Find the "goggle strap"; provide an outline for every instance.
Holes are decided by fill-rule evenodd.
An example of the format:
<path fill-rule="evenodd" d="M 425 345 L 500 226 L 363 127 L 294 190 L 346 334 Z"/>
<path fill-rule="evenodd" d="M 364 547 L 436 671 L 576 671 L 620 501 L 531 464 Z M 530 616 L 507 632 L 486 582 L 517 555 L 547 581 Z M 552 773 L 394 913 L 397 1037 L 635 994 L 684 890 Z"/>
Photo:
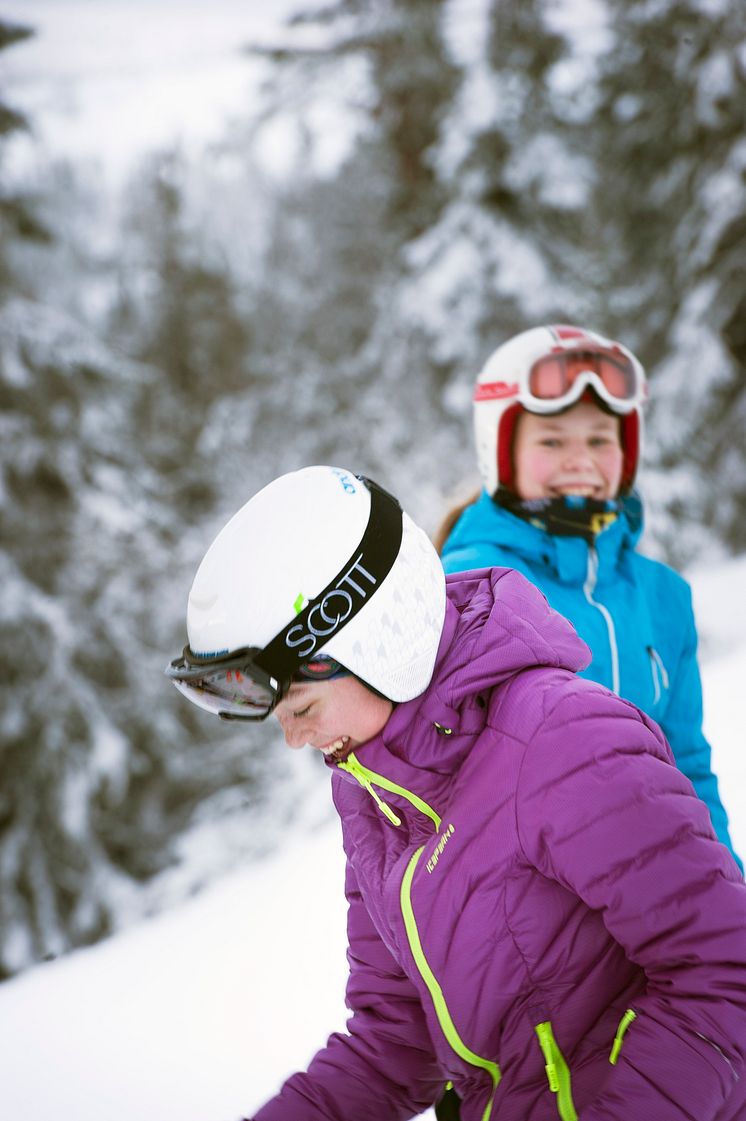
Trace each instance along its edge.
<path fill-rule="evenodd" d="M 372 480 L 358 476 L 370 492 L 371 498 L 368 522 L 362 538 L 349 557 L 325 588 L 304 607 L 255 657 L 255 663 L 280 682 L 289 681 L 303 663 L 309 660 L 317 647 L 325 644 L 336 633 L 349 623 L 373 596 L 391 570 L 400 550 L 403 532 L 403 517 L 401 507 L 396 499 Z"/>
<path fill-rule="evenodd" d="M 253 656 L 255 651 L 249 648 L 243 648 L 227 652 L 222 655 L 211 655 L 203 658 L 195 654 L 187 643 L 183 649 L 181 658 L 173 660 L 165 671 L 167 676 L 183 682 L 197 682 L 201 680 L 208 674 L 215 671 L 227 671 L 231 669 L 241 670 L 248 658 Z"/>

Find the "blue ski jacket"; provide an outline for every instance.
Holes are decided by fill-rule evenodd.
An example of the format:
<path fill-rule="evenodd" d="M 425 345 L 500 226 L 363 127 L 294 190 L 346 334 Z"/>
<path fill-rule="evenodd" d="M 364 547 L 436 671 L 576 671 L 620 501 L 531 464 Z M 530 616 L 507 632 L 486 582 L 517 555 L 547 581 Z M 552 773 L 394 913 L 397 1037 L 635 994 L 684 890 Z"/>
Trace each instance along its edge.
<path fill-rule="evenodd" d="M 568 618 L 592 652 L 592 661 L 582 673 L 635 704 L 662 726 L 678 765 L 708 807 L 717 837 L 733 854 L 743 873 L 743 864 L 735 854 L 729 835 L 727 817 L 711 765 L 711 748 L 702 730 L 702 689 L 697 657 L 697 639 L 690 585 L 670 567 L 636 552 L 643 525 L 642 503 L 636 493 L 626 498 L 619 518 L 599 534 L 591 546 L 580 536 L 557 536 L 518 517 L 497 505 L 485 491 L 463 512 L 442 549 L 442 559 L 446 573 L 496 566 L 518 569 L 542 591 L 553 608 Z"/>

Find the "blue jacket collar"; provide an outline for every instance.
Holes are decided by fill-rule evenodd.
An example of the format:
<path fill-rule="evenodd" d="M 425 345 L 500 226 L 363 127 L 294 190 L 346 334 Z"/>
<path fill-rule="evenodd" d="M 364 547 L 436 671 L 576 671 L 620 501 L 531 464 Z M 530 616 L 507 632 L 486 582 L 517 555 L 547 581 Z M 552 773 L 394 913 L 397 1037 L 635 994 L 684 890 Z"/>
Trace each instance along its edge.
<path fill-rule="evenodd" d="M 577 583 L 583 581 L 587 572 L 589 547 L 582 537 L 562 537 L 553 535 L 508 512 L 494 503 L 484 490 L 478 500 L 466 509 L 453 530 L 449 544 L 455 548 L 472 546 L 482 543 L 509 550 L 524 558 L 529 563 L 541 563 L 550 567 L 562 583 Z M 643 507 L 639 495 L 634 492 L 624 499 L 618 519 L 597 536 L 595 545 L 598 556 L 599 580 L 623 563 L 625 552 L 634 550 L 643 530 Z"/>

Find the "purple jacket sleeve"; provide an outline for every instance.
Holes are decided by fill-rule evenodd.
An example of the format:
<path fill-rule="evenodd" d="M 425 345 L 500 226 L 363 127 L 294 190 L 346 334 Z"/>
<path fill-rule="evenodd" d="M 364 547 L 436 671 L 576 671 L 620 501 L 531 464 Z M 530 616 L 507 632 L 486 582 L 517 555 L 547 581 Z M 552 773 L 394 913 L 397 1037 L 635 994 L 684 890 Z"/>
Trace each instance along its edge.
<path fill-rule="evenodd" d="M 375 1121 L 404 1121 L 424 1111 L 441 1095 L 445 1081 L 436 1063 L 418 995 L 377 934 L 362 900 L 353 872 L 348 866 L 346 892 L 349 904 L 348 925 L 350 974 L 346 1001 L 353 1013 L 347 1024 L 347 1033 L 335 1033 L 313 1059 L 307 1072 L 291 1075 L 278 1094 L 255 1114 L 255 1121 Z"/>
<path fill-rule="evenodd" d="M 655 1117 L 657 1121 L 713 1121 L 731 1094 L 740 1095 L 746 1073 L 746 888 L 731 857 L 714 839 L 705 805 L 695 796 L 688 780 L 667 759 L 667 749 L 659 730 L 622 701 L 609 705 L 607 697 L 595 701 L 596 711 L 564 723 L 559 712 L 552 713 L 526 754 L 518 790 L 518 826 L 526 856 L 547 876 L 561 883 L 600 913 L 610 934 L 647 975 L 647 990 L 633 1003 L 637 1017 L 626 1035 L 618 1065 L 611 1067 L 602 1095 L 582 1110 L 579 1121 L 627 1121 L 631 1117 Z"/>

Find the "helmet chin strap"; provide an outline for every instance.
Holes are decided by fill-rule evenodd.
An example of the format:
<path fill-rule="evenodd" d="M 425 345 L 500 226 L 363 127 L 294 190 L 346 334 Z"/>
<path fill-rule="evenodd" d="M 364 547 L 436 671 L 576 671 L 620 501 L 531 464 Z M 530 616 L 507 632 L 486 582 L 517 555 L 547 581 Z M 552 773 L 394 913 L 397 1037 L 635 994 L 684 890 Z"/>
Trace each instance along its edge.
<path fill-rule="evenodd" d="M 598 535 L 619 518 L 621 503 L 614 499 L 603 500 L 578 496 L 562 496 L 554 498 L 522 499 L 510 489 L 500 486 L 493 497 L 495 503 L 512 514 L 544 531 L 557 536 L 579 536 L 592 544 Z"/>

